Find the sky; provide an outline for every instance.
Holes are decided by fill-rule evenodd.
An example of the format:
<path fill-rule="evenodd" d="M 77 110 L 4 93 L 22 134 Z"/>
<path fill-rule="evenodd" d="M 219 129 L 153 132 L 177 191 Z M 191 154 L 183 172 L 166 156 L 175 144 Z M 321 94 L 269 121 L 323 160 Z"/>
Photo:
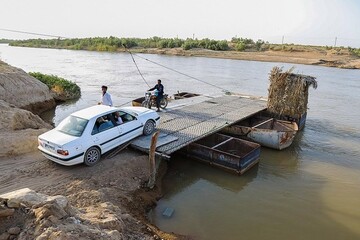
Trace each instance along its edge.
<path fill-rule="evenodd" d="M 72 38 L 97 37 L 106 37 L 110 36 L 121 37 L 133 37 L 146 38 L 156 36 L 167 38 L 207 38 L 221 40 L 229 40 L 233 37 L 250 38 L 256 40 L 260 39 L 274 43 L 290 43 L 333 46 L 347 46 L 360 48 L 360 0 L 218 0 L 106 0 L 63 0 L 59 1 L 47 0 L 0 0 L 0 29 L 6 29 L 46 34 Z M 39 36 L 8 32 L 0 30 L 0 38 L 11 39 L 19 39 L 38 38 Z"/>

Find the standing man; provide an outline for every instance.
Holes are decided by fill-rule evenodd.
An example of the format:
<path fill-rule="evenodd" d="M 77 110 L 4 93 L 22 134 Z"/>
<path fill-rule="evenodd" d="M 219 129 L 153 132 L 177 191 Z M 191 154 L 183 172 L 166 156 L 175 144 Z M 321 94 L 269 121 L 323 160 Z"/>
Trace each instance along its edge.
<path fill-rule="evenodd" d="M 156 101 L 157 112 L 160 112 L 160 101 L 162 100 L 164 92 L 164 87 L 161 83 L 161 81 L 159 78 L 157 81 L 157 84 L 152 88 L 147 91 L 151 91 L 156 89 L 157 90 Z"/>
<path fill-rule="evenodd" d="M 100 104 L 109 106 L 113 106 L 113 102 L 112 101 L 111 96 L 107 91 L 107 86 L 102 85 L 104 86 L 100 87 L 102 88 L 102 93 L 101 100 Z"/>

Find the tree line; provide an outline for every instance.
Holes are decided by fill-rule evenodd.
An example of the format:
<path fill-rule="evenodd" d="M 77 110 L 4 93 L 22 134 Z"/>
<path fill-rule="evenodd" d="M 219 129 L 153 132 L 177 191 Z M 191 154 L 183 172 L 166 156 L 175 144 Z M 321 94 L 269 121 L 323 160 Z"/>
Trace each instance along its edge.
<path fill-rule="evenodd" d="M 196 48 L 220 51 L 226 51 L 230 50 L 235 51 L 265 51 L 269 50 L 276 51 L 307 51 L 306 49 L 312 48 L 328 50 L 330 49 L 339 50 L 345 49 L 344 47 L 320 46 L 309 46 L 290 44 L 273 44 L 260 40 L 255 41 L 249 38 L 243 38 L 233 37 L 230 41 L 226 40 L 215 40 L 207 38 L 203 39 L 195 39 L 189 38 L 185 39 L 175 38 L 164 38 L 158 37 L 144 38 L 120 38 L 112 36 L 108 37 L 79 38 L 65 39 L 41 39 L 13 40 L 8 45 L 15 46 L 47 48 L 60 48 L 76 50 L 105 51 L 113 52 L 126 49 L 137 48 L 156 48 L 160 49 L 169 48 L 181 48 L 185 50 L 196 49 Z M 360 57 L 360 49 L 347 47 L 349 52 Z"/>
<path fill-rule="evenodd" d="M 165 38 L 155 37 L 143 39 L 139 38 L 120 38 L 111 36 L 109 37 L 79 38 L 65 39 L 39 39 L 17 40 L 8 43 L 12 46 L 35 47 L 50 48 L 62 48 L 78 50 L 107 51 L 117 51 L 118 49 L 125 48 L 129 49 L 137 47 L 140 48 L 157 48 L 161 49 L 166 48 L 181 48 L 185 50 L 188 50 L 196 48 L 206 49 L 220 51 L 232 50 L 243 51 L 249 49 L 261 49 L 261 45 L 266 42 L 259 40 L 255 43 L 252 39 L 242 38 L 233 38 L 230 42 L 226 40 L 215 40 L 207 38 L 203 39 L 195 39 L 189 38 L 185 39 L 175 38 Z"/>

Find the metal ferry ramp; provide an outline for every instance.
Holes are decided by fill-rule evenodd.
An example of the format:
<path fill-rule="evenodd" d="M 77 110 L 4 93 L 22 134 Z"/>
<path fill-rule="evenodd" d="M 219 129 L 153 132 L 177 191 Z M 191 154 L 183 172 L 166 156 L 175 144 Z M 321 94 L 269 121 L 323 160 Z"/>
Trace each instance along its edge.
<path fill-rule="evenodd" d="M 166 110 L 160 113 L 161 121 L 157 130 L 161 131 L 157 141 L 156 150 L 156 154 L 169 159 L 171 154 L 189 144 L 207 136 L 220 131 L 227 126 L 235 123 L 254 114 L 266 109 L 266 101 L 259 98 L 255 98 L 242 96 L 221 96 L 223 97 L 211 98 L 208 100 L 179 108 Z M 141 136 L 133 141 L 130 145 L 134 148 L 144 152 L 149 152 L 151 140 L 151 136 Z"/>

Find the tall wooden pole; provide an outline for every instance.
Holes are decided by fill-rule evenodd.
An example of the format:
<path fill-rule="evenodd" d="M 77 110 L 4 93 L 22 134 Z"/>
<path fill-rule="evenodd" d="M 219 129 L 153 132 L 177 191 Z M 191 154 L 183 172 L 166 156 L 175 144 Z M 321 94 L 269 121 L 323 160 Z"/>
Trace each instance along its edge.
<path fill-rule="evenodd" d="M 149 178 L 148 185 L 149 188 L 153 188 L 155 186 L 156 176 L 156 171 L 155 154 L 156 146 L 159 133 L 159 130 L 152 135 L 150 149 L 149 154 L 150 174 Z"/>

